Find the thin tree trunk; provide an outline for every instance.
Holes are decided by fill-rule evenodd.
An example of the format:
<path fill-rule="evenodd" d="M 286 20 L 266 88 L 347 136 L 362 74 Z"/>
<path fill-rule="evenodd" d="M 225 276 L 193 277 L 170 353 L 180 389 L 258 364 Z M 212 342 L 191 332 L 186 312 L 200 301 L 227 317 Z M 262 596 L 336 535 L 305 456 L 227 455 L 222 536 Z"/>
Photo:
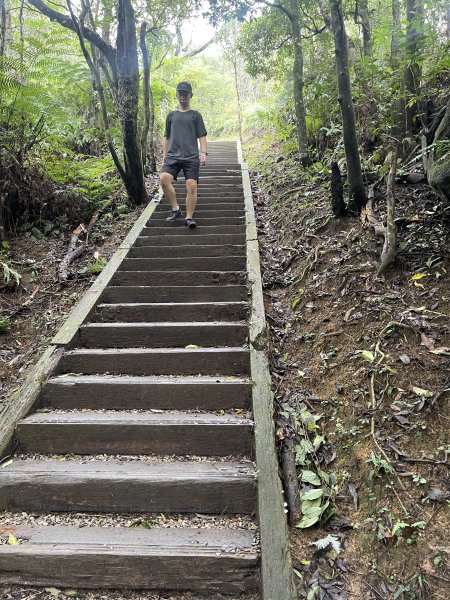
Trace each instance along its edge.
<path fill-rule="evenodd" d="M 405 131 L 406 123 L 405 118 L 406 106 L 404 90 L 404 81 L 401 68 L 402 56 L 402 46 L 404 39 L 401 20 L 401 0 L 391 0 L 392 21 L 391 38 L 391 50 L 390 61 L 392 72 L 392 103 L 391 110 L 393 125 L 391 132 L 394 138 L 400 143 L 405 136 Z M 401 154 L 402 152 L 402 145 L 397 145 Z"/>
<path fill-rule="evenodd" d="M 297 134 L 300 159 L 303 165 L 310 165 L 311 161 L 308 150 L 308 139 L 303 91 L 304 85 L 304 67 L 303 52 L 301 34 L 301 23 L 298 3 L 297 0 L 291 0 L 290 5 L 290 10 L 288 15 L 291 25 L 292 36 L 294 48 L 294 64 L 293 69 L 294 97 L 297 127 Z"/>
<path fill-rule="evenodd" d="M 151 68 L 149 55 L 146 41 L 147 23 L 143 22 L 141 26 L 140 37 L 140 46 L 143 62 L 143 95 L 144 117 L 144 122 L 141 135 L 141 148 L 144 171 L 145 171 L 148 156 L 149 160 L 148 170 L 152 173 L 156 172 L 156 159 L 154 149 L 154 139 L 153 135 L 154 125 L 154 104 L 150 78 Z"/>
<path fill-rule="evenodd" d="M 124 147 L 125 177 L 125 185 L 130 198 L 137 204 L 146 203 L 148 198 L 145 186 L 141 147 L 139 142 L 138 129 L 139 68 L 138 63 L 136 33 L 134 9 L 130 0 L 119 0 L 118 7 L 117 56 L 118 92 L 118 101 Z"/>
<path fill-rule="evenodd" d="M 354 20 L 361 25 L 363 34 L 363 52 L 365 57 L 371 57 L 373 52 L 372 28 L 369 9 L 368 4 L 368 0 L 357 0 L 355 12 L 356 19 Z"/>
<path fill-rule="evenodd" d="M 392 2 L 391 8 L 392 12 L 391 46 L 391 55 L 390 60 L 392 68 L 394 72 L 398 68 L 401 61 L 402 28 L 401 19 L 401 0 L 391 0 Z"/>
<path fill-rule="evenodd" d="M 237 99 L 237 112 L 238 120 L 239 138 L 242 142 L 242 111 L 241 100 L 238 82 L 237 62 L 237 58 L 235 55 L 232 60 L 234 75 L 235 86 Z"/>
<path fill-rule="evenodd" d="M 6 43 L 7 21 L 6 0 L 0 0 L 0 57 L 4 55 L 5 51 Z"/>
<path fill-rule="evenodd" d="M 355 118 L 348 62 L 348 52 L 347 39 L 340 0 L 330 0 L 331 14 L 331 26 L 334 37 L 339 96 L 339 101 L 343 123 L 343 130 L 344 146 L 347 165 L 347 173 L 349 184 L 349 194 L 350 198 L 349 209 L 360 211 L 367 201 L 366 191 L 363 182 L 361 166 L 357 140 Z"/>
<path fill-rule="evenodd" d="M 407 26 L 406 33 L 406 66 L 404 76 L 406 100 L 406 130 L 408 137 L 412 138 L 417 129 L 418 101 L 422 70 L 418 58 L 419 45 L 423 29 L 423 5 L 422 0 L 406 0 L 406 7 Z"/>

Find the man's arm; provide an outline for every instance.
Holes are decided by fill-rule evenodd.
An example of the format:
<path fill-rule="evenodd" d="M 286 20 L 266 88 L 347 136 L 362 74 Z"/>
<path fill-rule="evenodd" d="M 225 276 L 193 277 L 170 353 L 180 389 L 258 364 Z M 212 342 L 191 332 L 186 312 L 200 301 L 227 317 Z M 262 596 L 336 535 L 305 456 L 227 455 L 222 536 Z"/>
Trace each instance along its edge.
<path fill-rule="evenodd" d="M 203 136 L 199 138 L 200 146 L 200 161 L 202 165 L 206 164 L 207 148 L 207 140 L 206 136 Z"/>
<path fill-rule="evenodd" d="M 168 149 L 168 139 L 169 138 L 165 137 L 163 139 L 163 162 L 166 158 Z"/>

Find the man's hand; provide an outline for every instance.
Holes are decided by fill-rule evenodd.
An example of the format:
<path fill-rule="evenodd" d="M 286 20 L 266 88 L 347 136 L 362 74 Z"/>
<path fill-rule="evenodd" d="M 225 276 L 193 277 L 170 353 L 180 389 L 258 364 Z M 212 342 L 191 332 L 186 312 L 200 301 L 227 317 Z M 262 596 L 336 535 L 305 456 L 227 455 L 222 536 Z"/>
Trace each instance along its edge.
<path fill-rule="evenodd" d="M 200 164 L 203 165 L 201 166 L 206 165 L 207 159 L 207 155 L 206 151 L 202 151 L 200 154 Z"/>

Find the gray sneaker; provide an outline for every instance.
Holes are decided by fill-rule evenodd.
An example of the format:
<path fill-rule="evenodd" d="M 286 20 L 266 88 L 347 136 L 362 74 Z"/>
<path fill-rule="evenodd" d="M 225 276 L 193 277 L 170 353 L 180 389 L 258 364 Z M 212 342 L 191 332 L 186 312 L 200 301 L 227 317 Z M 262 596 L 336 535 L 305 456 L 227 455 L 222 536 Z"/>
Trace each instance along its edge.
<path fill-rule="evenodd" d="M 178 218 L 182 216 L 182 212 L 180 208 L 179 208 L 175 210 L 172 210 L 170 215 L 166 219 L 167 222 L 175 222 Z"/>
<path fill-rule="evenodd" d="M 185 226 L 190 229 L 192 229 L 196 227 L 196 223 L 194 219 L 190 218 L 186 218 L 188 219 L 185 219 Z"/>

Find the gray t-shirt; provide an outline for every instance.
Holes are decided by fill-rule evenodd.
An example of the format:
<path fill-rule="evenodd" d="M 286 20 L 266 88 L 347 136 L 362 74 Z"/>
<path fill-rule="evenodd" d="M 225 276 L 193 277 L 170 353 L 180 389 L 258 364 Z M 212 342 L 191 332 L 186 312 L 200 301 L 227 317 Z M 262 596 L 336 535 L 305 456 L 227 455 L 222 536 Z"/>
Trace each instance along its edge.
<path fill-rule="evenodd" d="M 166 125 L 164 137 L 168 138 L 168 148 L 167 157 L 178 160 L 190 160 L 198 158 L 199 153 L 197 139 L 207 135 L 207 133 L 202 116 L 199 112 L 192 110 L 184 111 L 176 110 L 169 113 L 166 119 Z"/>

